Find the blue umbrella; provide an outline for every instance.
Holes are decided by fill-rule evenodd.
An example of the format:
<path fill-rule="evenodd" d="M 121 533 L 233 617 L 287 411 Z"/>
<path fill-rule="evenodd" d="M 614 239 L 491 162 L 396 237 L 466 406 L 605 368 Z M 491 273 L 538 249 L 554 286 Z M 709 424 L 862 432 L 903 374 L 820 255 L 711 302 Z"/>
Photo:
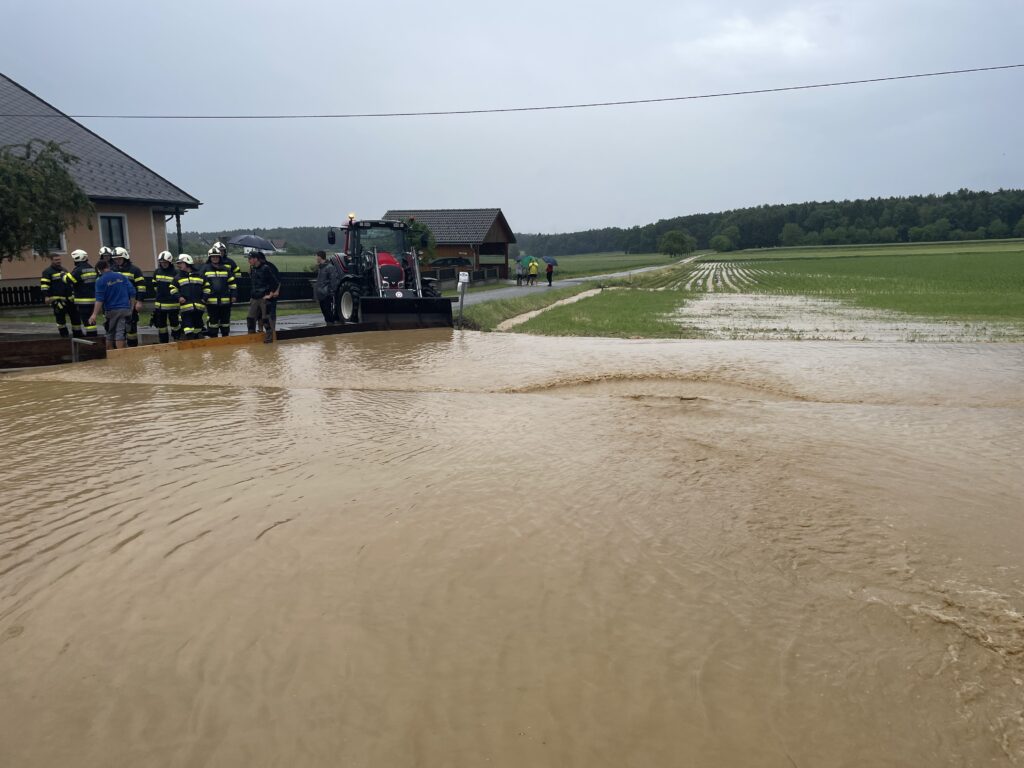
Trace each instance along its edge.
<path fill-rule="evenodd" d="M 558 261 L 554 257 L 546 256 L 542 258 L 545 262 L 554 266 L 558 266 Z"/>

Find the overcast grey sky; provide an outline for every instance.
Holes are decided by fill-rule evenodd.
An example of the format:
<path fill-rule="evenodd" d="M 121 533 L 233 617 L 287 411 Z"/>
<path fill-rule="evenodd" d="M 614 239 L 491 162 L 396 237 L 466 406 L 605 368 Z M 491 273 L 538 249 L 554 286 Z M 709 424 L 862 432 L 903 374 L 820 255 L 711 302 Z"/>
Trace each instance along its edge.
<path fill-rule="evenodd" d="M 342 113 L 475 109 L 667 97 L 1022 63 L 1023 0 L 861 0 L 841 2 L 664 1 L 598 2 L 452 0 L 349 3 L 324 0 L 179 0 L 169 5 L 122 0 L 4 0 L 0 71 L 68 114 Z M 87 119 L 83 123 L 204 202 L 182 220 L 186 229 L 213 230 L 340 223 L 349 210 L 370 219 L 390 208 L 501 207 L 517 232 L 554 232 L 649 223 L 660 218 L 768 203 L 1024 186 L 1023 69 L 999 72 L 768 95 L 555 112 L 316 121 L 128 121 Z"/>

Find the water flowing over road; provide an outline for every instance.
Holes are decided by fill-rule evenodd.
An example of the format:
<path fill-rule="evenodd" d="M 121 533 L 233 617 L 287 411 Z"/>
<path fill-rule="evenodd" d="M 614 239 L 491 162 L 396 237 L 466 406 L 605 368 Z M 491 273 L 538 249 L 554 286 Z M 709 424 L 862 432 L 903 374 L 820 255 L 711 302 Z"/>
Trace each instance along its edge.
<path fill-rule="evenodd" d="M 548 338 L 431 330 L 347 335 L 309 341 L 122 357 L 0 378 L 0 492 L 0 765 L 335 766 L 993 766 L 1024 764 L 1024 345 L 665 341 Z"/>

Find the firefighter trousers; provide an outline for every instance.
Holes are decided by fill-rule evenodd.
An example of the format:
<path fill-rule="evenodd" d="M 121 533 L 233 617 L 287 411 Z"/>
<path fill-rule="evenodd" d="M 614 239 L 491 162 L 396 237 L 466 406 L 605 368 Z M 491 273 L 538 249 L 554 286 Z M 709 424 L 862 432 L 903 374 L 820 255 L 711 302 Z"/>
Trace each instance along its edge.
<path fill-rule="evenodd" d="M 135 310 L 133 305 L 132 311 L 127 323 L 127 328 L 126 335 L 128 347 L 137 347 L 139 344 L 138 327 L 139 321 L 139 312 Z"/>
<path fill-rule="evenodd" d="M 74 305 L 79 316 L 81 328 L 85 336 L 90 337 L 95 337 L 98 335 L 96 325 L 88 323 L 90 318 L 95 304 L 95 300 L 88 300 L 84 302 L 76 301 Z"/>
<path fill-rule="evenodd" d="M 172 337 L 177 340 L 180 336 L 180 327 L 179 310 L 176 306 L 166 308 L 160 307 L 154 310 L 153 317 L 153 324 L 157 330 L 160 343 L 168 343 Z"/>
<path fill-rule="evenodd" d="M 72 301 L 64 299 L 58 299 L 51 302 L 51 306 L 55 319 L 59 334 L 63 337 L 67 337 L 70 335 L 66 324 L 70 322 L 73 335 L 77 337 L 82 336 L 81 325 L 81 321 L 77 307 Z"/>
<path fill-rule="evenodd" d="M 207 331 L 208 337 L 215 338 L 219 332 L 221 336 L 228 336 L 230 333 L 231 311 L 232 304 L 228 303 L 207 303 L 208 326 Z"/>
<path fill-rule="evenodd" d="M 182 309 L 180 313 L 180 322 L 182 337 L 192 339 L 200 338 L 205 335 L 205 328 L 203 322 L 203 307 L 198 308 Z"/>

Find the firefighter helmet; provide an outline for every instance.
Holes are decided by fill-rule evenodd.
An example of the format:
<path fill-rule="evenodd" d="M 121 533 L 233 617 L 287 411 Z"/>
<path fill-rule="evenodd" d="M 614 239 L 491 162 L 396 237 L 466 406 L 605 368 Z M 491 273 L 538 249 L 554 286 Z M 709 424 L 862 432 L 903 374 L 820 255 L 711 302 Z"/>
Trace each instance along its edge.
<path fill-rule="evenodd" d="M 75 249 L 71 254 L 73 261 L 77 263 L 87 261 L 88 256 L 87 252 L 81 249 Z"/>
<path fill-rule="evenodd" d="M 99 249 L 98 255 L 102 258 L 109 257 L 113 257 L 113 251 L 110 247 L 104 246 Z"/>
<path fill-rule="evenodd" d="M 223 256 L 227 253 L 227 246 L 222 242 L 218 241 L 213 244 L 211 251 L 216 248 Z"/>
<path fill-rule="evenodd" d="M 130 255 L 128 250 L 123 247 L 116 247 L 113 254 L 115 258 L 121 258 L 130 259 Z"/>
<path fill-rule="evenodd" d="M 174 260 L 170 251 L 165 250 L 160 252 L 157 257 L 159 261 L 173 262 Z"/>
<path fill-rule="evenodd" d="M 207 251 L 208 258 L 214 256 L 223 257 L 224 252 L 221 248 L 219 242 L 212 247 Z"/>
<path fill-rule="evenodd" d="M 194 260 L 192 256 L 186 253 L 183 253 L 178 256 L 176 263 L 184 263 L 188 265 L 194 265 Z"/>

